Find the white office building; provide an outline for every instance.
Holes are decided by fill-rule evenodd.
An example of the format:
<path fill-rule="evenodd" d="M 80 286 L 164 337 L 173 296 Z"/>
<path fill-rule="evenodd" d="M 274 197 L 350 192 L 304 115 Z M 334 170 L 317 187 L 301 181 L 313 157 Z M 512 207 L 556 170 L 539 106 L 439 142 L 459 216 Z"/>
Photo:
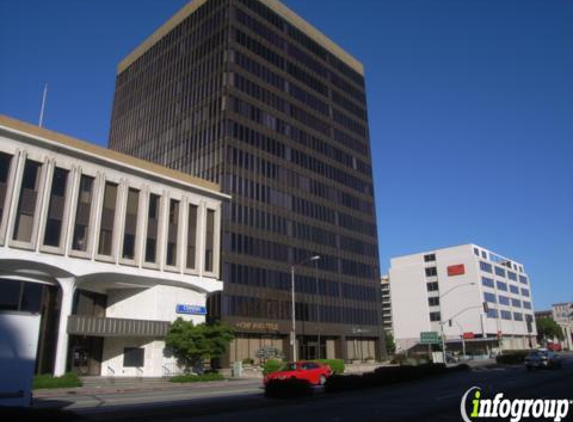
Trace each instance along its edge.
<path fill-rule="evenodd" d="M 444 335 L 448 348 L 459 350 L 462 343 L 476 354 L 485 353 L 500 349 L 524 349 L 534 345 L 536 332 L 530 280 L 522 264 L 476 245 L 467 244 L 458 246 L 392 258 L 389 276 L 392 295 L 392 318 L 397 351 L 404 351 L 419 346 L 421 332 L 437 332 Z"/>
<path fill-rule="evenodd" d="M 70 369 L 84 375 L 127 376 L 160 376 L 177 371 L 174 359 L 165 349 L 163 339 L 171 322 L 180 316 L 198 323 L 205 321 L 208 294 L 222 290 L 219 267 L 221 202 L 229 197 L 221 193 L 218 185 L 6 117 L 0 116 L 0 312 L 28 312 L 42 314 L 36 372 L 61 375 Z M 16 327 L 11 335 L 19 336 Z"/>
<path fill-rule="evenodd" d="M 381 278 L 381 296 L 382 318 L 382 322 L 384 330 L 388 333 L 393 333 L 392 312 L 392 305 L 390 285 L 390 280 L 388 275 L 383 275 Z"/>

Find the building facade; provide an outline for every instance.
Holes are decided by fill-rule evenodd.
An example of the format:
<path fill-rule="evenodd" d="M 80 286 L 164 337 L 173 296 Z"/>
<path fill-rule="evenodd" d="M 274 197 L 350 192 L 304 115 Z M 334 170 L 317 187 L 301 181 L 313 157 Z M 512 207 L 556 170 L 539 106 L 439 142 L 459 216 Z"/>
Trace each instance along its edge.
<path fill-rule="evenodd" d="M 563 302 L 561 303 L 553 304 L 550 310 L 537 311 L 535 314 L 536 319 L 547 317 L 554 319 L 557 324 L 561 327 L 564 335 L 564 340 L 555 339 L 547 339 L 561 344 L 563 348 L 573 350 L 573 302 Z"/>
<path fill-rule="evenodd" d="M 221 202 L 230 198 L 221 193 L 218 185 L 6 117 L 0 116 L 0 312 L 28 312 L 42 315 L 36 372 L 60 375 L 69 370 L 85 375 L 128 376 L 161 376 L 178 371 L 175 359 L 165 349 L 163 339 L 171 322 L 179 317 L 199 323 L 205 320 L 207 296 L 221 290 L 219 255 Z"/>
<path fill-rule="evenodd" d="M 381 296 L 382 318 L 382 322 L 384 329 L 387 333 L 393 333 L 392 310 L 392 304 L 390 284 L 390 280 L 388 275 L 381 276 Z"/>
<path fill-rule="evenodd" d="M 359 62 L 277 0 L 193 0 L 119 63 L 109 143 L 110 148 L 221 184 L 223 192 L 231 194 L 233 200 L 223 205 L 222 277 L 225 283 L 220 305 L 222 318 L 237 327 L 238 337 L 231 349 L 230 361 L 255 357 L 256 350 L 266 343 L 282 349 L 290 358 L 291 300 L 290 266 L 296 265 L 296 339 L 300 358 L 337 357 L 350 360 L 380 355 L 379 268 L 375 209 L 363 68 Z M 309 263 L 306 259 L 318 255 L 320 259 Z"/>
<path fill-rule="evenodd" d="M 554 319 L 562 328 L 565 338 L 563 342 L 563 347 L 573 351 L 573 302 L 564 302 L 562 303 L 553 304 L 552 309 Z"/>
<path fill-rule="evenodd" d="M 398 351 L 404 351 L 420 344 L 420 333 L 432 331 L 445 334 L 447 344 L 459 349 L 462 338 L 477 352 L 488 353 L 494 349 L 526 349 L 535 345 L 536 330 L 530 280 L 522 264 L 476 245 L 466 244 L 391 259 L 390 280 L 392 295 L 392 310 L 394 333 Z"/>

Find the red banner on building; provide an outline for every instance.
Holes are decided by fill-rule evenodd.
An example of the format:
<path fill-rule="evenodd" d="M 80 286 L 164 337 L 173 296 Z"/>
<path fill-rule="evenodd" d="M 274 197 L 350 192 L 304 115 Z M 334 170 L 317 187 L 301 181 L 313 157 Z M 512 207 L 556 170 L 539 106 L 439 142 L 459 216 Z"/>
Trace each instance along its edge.
<path fill-rule="evenodd" d="M 456 265 L 448 266 L 447 269 L 448 276 L 454 276 L 461 275 L 465 274 L 465 265 L 463 264 L 460 264 Z"/>

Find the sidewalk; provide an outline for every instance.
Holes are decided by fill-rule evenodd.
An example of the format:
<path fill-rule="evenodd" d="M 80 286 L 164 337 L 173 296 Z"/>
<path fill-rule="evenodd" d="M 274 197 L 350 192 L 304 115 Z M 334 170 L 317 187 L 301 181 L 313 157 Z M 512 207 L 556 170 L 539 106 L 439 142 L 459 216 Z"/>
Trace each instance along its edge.
<path fill-rule="evenodd" d="M 34 398 L 46 398 L 69 395 L 77 396 L 105 394 L 157 391 L 176 390 L 199 390 L 213 388 L 224 388 L 230 385 L 237 386 L 243 385 L 248 386 L 261 383 L 260 380 L 231 380 L 200 382 L 182 383 L 174 383 L 167 381 L 161 381 L 147 382 L 139 380 L 134 380 L 130 382 L 125 380 L 118 380 L 118 385 L 111 385 L 108 380 L 102 380 L 102 385 L 93 385 L 94 383 L 90 381 L 90 386 L 86 386 L 71 388 L 45 389 L 34 390 L 33 393 Z"/>

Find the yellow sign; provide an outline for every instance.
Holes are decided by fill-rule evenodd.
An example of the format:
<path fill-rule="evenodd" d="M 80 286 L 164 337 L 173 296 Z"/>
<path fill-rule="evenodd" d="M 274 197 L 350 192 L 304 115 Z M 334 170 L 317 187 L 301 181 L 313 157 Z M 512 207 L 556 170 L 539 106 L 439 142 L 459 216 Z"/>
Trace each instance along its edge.
<path fill-rule="evenodd" d="M 278 331 L 278 325 L 277 323 L 267 322 L 239 322 L 235 324 L 237 325 L 236 326 L 242 329 L 268 330 L 274 331 Z"/>

